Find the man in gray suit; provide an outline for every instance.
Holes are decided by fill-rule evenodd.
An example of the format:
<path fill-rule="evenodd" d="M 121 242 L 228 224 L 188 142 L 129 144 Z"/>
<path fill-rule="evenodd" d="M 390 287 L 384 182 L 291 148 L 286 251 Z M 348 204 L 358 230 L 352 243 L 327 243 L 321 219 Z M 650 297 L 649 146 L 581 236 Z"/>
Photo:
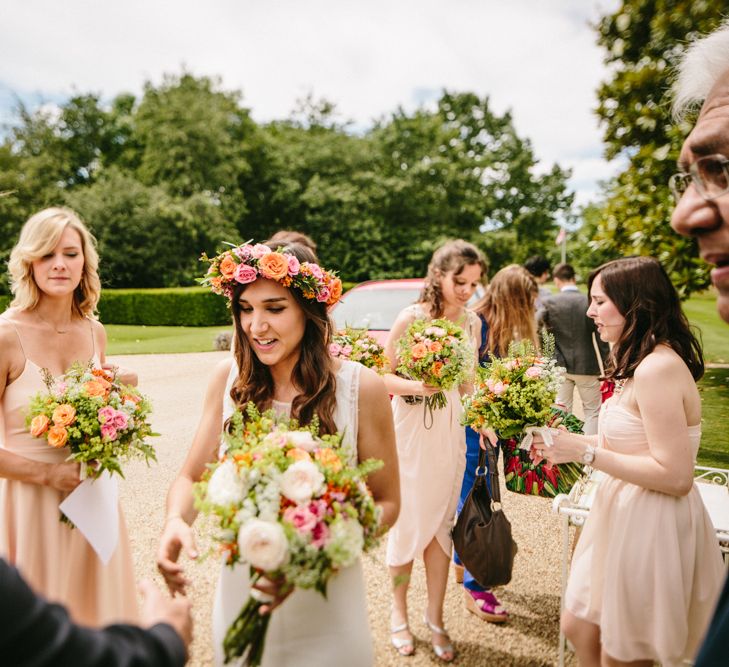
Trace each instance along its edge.
<path fill-rule="evenodd" d="M 566 367 L 567 373 L 557 397 L 557 402 L 565 406 L 566 411 L 572 411 L 574 391 L 577 387 L 584 410 L 584 432 L 589 435 L 597 433 L 597 421 L 601 403 L 600 382 L 599 378 L 600 372 L 593 334 L 595 330 L 594 322 L 585 315 L 589 304 L 587 295 L 580 292 L 575 283 L 575 271 L 570 264 L 558 264 L 553 271 L 554 282 L 560 293 L 551 295 L 544 299 L 539 314 L 541 324 L 554 335 L 556 347 L 556 357 L 560 365 Z M 598 345 L 603 360 L 609 348 L 600 340 Z"/>

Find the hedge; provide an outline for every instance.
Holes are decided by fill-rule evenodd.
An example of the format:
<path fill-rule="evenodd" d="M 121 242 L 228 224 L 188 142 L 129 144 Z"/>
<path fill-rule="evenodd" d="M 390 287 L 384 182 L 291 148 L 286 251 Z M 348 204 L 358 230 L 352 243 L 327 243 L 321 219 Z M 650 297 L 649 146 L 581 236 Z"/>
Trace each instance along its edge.
<path fill-rule="evenodd" d="M 230 312 L 226 305 L 226 300 L 202 287 L 184 287 L 180 288 L 138 289 L 103 289 L 98 308 L 100 322 L 107 324 L 120 324 L 158 326 L 217 326 L 231 324 Z M 0 295 L 0 312 L 4 311 L 11 299 L 10 295 Z M 356 283 L 344 283 L 345 292 Z"/>
<path fill-rule="evenodd" d="M 226 325 L 230 323 L 230 312 L 226 305 L 226 300 L 202 287 L 186 287 L 182 288 L 137 289 L 103 289 L 98 308 L 100 321 L 105 324 L 121 324 L 159 326 L 211 326 Z"/>

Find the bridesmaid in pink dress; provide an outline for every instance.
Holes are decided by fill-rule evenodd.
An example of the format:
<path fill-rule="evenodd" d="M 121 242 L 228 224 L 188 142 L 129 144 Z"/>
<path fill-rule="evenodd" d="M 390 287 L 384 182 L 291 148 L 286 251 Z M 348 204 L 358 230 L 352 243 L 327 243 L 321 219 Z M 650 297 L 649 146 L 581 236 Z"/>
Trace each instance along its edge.
<path fill-rule="evenodd" d="M 554 463 L 581 461 L 608 475 L 600 485 L 575 553 L 565 598 L 562 627 L 576 650 L 580 665 L 679 665 L 694 658 L 720 593 L 724 572 L 715 532 L 692 477 L 701 434 L 701 401 L 695 382 L 705 371 L 701 350 L 682 312 L 676 292 L 662 266 L 650 257 L 618 259 L 601 266 L 591 275 L 589 316 L 594 319 L 601 338 L 613 345 L 607 376 L 617 381 L 620 390 L 601 407 L 597 437 L 561 433 L 550 448 L 539 439 L 533 451 Z"/>
<path fill-rule="evenodd" d="M 42 366 L 58 377 L 77 360 L 103 366 L 106 337 L 102 325 L 92 317 L 101 291 L 97 272 L 98 258 L 91 235 L 75 213 L 65 208 L 48 208 L 28 219 L 9 260 L 14 298 L 9 309 L 0 316 L 0 404 L 2 419 L 0 446 L 0 554 L 19 569 L 31 586 L 50 600 L 64 604 L 76 622 L 95 627 L 118 621 L 133 622 L 137 619 L 136 589 L 129 542 L 124 521 L 120 516 L 120 541 L 108 565 L 103 565 L 81 532 L 59 521 L 59 502 L 80 483 L 79 463 L 67 462 L 68 449 L 53 449 L 40 439 L 31 437 L 24 422 L 30 396 L 45 388 L 40 371 Z M 120 379 L 136 384 L 136 376 L 127 373 Z"/>
<path fill-rule="evenodd" d="M 411 655 L 414 650 L 413 636 L 408 625 L 407 598 L 409 579 L 415 557 L 423 559 L 427 577 L 428 601 L 424 622 L 430 631 L 433 651 L 440 660 L 450 663 L 455 657 L 454 649 L 444 628 L 443 606 L 452 547 L 450 532 L 457 507 L 466 458 L 465 430 L 460 422 L 462 411 L 459 389 L 455 388 L 446 393 L 448 403 L 444 408 L 433 411 L 433 422 L 430 428 L 425 428 L 422 398 L 438 390 L 419 381 L 387 373 L 385 380 L 388 390 L 393 396 L 392 405 L 400 470 L 401 512 L 388 537 L 387 560 L 393 584 L 393 604 L 391 618 L 391 642 L 400 655 Z M 460 325 L 472 340 L 475 364 L 481 329 L 479 317 L 465 308 L 475 290 L 485 280 L 486 264 L 482 253 L 473 245 L 462 240 L 447 242 L 436 251 L 429 264 L 425 287 L 419 302 L 404 309 L 398 316 L 387 341 L 386 350 L 392 369 L 397 368 L 396 343 L 413 321 L 420 319 L 446 318 Z"/>

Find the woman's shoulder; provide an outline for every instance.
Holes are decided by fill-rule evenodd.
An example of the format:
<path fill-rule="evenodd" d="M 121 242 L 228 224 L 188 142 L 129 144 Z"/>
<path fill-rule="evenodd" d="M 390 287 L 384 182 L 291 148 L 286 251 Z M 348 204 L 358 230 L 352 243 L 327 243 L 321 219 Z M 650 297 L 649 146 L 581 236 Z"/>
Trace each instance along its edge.
<path fill-rule="evenodd" d="M 657 345 L 654 350 L 649 353 L 640 362 L 636 368 L 634 374 L 636 383 L 662 381 L 664 380 L 669 381 L 680 377 L 687 374 L 690 378 L 690 372 L 686 363 L 678 354 L 675 350 L 666 345 Z"/>
<path fill-rule="evenodd" d="M 359 395 L 360 403 L 364 402 L 368 402 L 376 399 L 382 395 L 389 395 L 386 388 L 384 381 L 380 375 L 373 370 L 355 362 L 349 362 L 359 366 Z"/>

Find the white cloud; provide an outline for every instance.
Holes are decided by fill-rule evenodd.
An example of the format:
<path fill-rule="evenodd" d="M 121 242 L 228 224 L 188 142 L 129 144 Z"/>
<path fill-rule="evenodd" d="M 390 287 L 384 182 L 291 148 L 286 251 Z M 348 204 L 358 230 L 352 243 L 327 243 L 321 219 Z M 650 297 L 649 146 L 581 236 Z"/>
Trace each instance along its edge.
<path fill-rule="evenodd" d="M 361 126 L 402 106 L 409 110 L 439 94 L 440 89 L 488 94 L 496 112 L 511 108 L 519 133 L 530 138 L 545 168 L 556 161 L 565 166 L 580 164 L 580 156 L 600 154 L 600 134 L 594 114 L 595 90 L 606 74 L 594 31 L 587 23 L 617 6 L 617 0 L 514 0 L 508 3 L 491 0 L 367 0 L 279 0 L 214 0 L 205 4 L 191 0 L 127 0 L 121 4 L 87 0 L 26 0 L 6 6 L 0 28 L 0 83 L 22 94 L 39 93 L 51 99 L 76 91 L 94 91 L 110 97 L 124 90 L 139 93 L 145 80 L 160 81 L 164 72 L 179 72 L 183 65 L 195 74 L 220 75 L 226 88 L 240 89 L 256 120 L 286 117 L 298 99 L 310 92 L 335 102 L 342 116 Z M 573 184 L 584 183 L 576 168 Z"/>

